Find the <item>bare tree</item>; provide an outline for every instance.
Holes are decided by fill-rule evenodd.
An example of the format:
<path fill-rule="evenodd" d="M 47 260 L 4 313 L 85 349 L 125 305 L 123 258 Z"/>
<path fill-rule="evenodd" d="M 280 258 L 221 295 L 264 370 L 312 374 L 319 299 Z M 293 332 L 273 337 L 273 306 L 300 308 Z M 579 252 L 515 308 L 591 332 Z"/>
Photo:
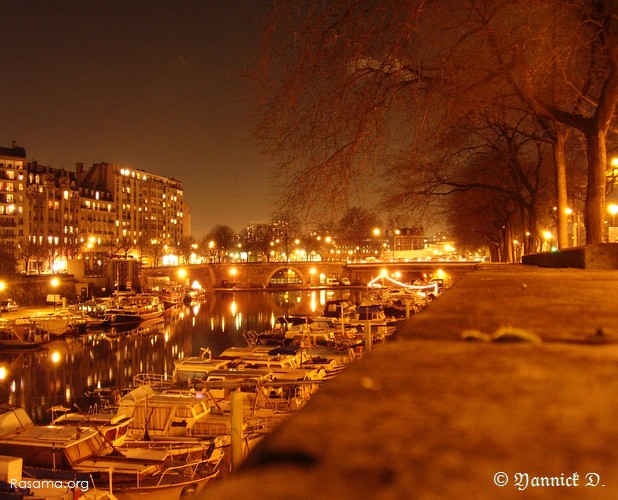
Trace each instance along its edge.
<path fill-rule="evenodd" d="M 153 267 L 158 267 L 164 254 L 163 244 L 159 243 L 155 243 L 151 241 L 147 243 L 143 249 L 143 253 L 148 256 L 152 258 L 153 263 Z"/>
<path fill-rule="evenodd" d="M 507 115 L 481 110 L 463 118 L 450 134 L 446 134 L 438 144 L 438 154 L 425 163 L 410 163 L 406 156 L 392 168 L 393 176 L 400 173 L 385 199 L 385 204 L 393 210 L 400 206 L 406 207 L 418 203 L 428 203 L 437 198 L 444 198 L 443 208 L 447 213 L 451 211 L 453 203 L 461 204 L 461 196 L 457 196 L 456 201 L 448 199 L 457 193 L 467 193 L 476 200 L 475 191 L 483 191 L 494 197 L 502 197 L 505 203 L 514 204 L 520 224 L 519 232 L 524 239 L 526 251 L 535 247 L 535 241 L 538 237 L 537 224 L 538 213 L 547 203 L 547 197 L 553 193 L 551 183 L 551 141 L 546 131 L 538 127 L 536 121 L 524 112 L 511 110 Z"/>
<path fill-rule="evenodd" d="M 229 226 L 219 224 L 214 226 L 204 239 L 202 243 L 208 246 L 212 240 L 214 247 L 212 248 L 216 251 L 218 263 L 222 261 L 222 257 L 226 254 L 229 249 L 233 247 L 235 241 L 236 235 L 235 231 Z"/>
<path fill-rule="evenodd" d="M 28 238 L 23 237 L 18 240 L 19 252 L 24 263 L 24 271 L 27 272 L 29 271 L 29 264 L 32 258 L 37 256 L 37 244 Z"/>
<path fill-rule="evenodd" d="M 512 49 L 511 73 L 517 87 L 522 93 L 531 109 L 538 114 L 577 130 L 585 136 L 588 167 L 585 214 L 587 243 L 598 243 L 603 241 L 607 159 L 607 137 L 618 101 L 618 28 L 613 2 L 606 0 L 567 0 L 559 2 L 529 2 L 532 13 L 528 18 L 531 22 L 518 27 L 516 48 Z M 548 69 L 559 74 L 561 78 L 548 78 Z M 559 202 L 559 213 L 563 214 L 566 200 Z M 552 58 L 549 65 L 547 54 Z"/>
<path fill-rule="evenodd" d="M 180 241 L 177 247 L 178 254 L 184 259 L 184 263 L 188 263 L 193 252 L 193 246 L 195 242 L 195 238 L 188 236 L 184 236 Z"/>
<path fill-rule="evenodd" d="M 44 250 L 47 263 L 48 269 L 52 270 L 54 268 L 53 264 L 57 256 L 60 255 L 60 250 L 61 250 L 59 246 L 53 243 L 46 242 L 42 245 Z"/>
<path fill-rule="evenodd" d="M 244 239 L 245 239 L 247 250 L 266 257 L 267 261 L 270 261 L 270 256 L 272 237 L 272 230 L 270 224 L 257 224 L 252 227 L 250 233 L 246 230 L 244 231 L 245 235 Z"/>
<path fill-rule="evenodd" d="M 509 261 L 511 256 L 509 244 L 512 239 L 510 235 L 509 225 L 517 211 L 515 204 L 502 196 L 496 191 L 476 191 L 467 193 L 461 192 L 453 193 L 451 209 L 448 213 L 447 217 L 451 233 L 457 248 L 466 248 L 472 251 L 487 248 L 493 262 Z"/>
<path fill-rule="evenodd" d="M 350 196 L 363 197 L 363 188 L 379 185 L 375 178 L 384 179 L 384 167 L 392 166 L 392 158 L 405 156 L 420 169 L 436 160 L 435 146 L 469 113 L 475 109 L 525 106 L 538 118 L 548 120 L 544 128 L 553 132 L 558 179 L 555 190 L 561 210 L 565 202 L 566 183 L 563 150 L 564 129 L 556 124 L 577 129 L 585 136 L 588 162 L 586 208 L 587 240 L 591 243 L 601 241 L 606 167 L 605 142 L 618 97 L 614 21 L 609 0 L 500 0 L 488 3 L 469 0 L 437 0 L 433 2 L 394 0 L 331 1 L 302 0 L 275 4 L 272 25 L 266 36 L 266 48 L 259 80 L 262 91 L 261 109 L 263 118 L 258 134 L 266 152 L 278 161 L 283 201 L 305 215 L 319 207 L 323 212 L 340 213 L 349 205 Z M 406 208 L 426 207 L 429 197 Z"/>
<path fill-rule="evenodd" d="M 301 235 L 302 232 L 300 220 L 292 210 L 288 210 L 286 211 L 279 211 L 270 222 L 271 234 L 273 239 L 279 242 L 285 255 L 286 261 L 290 261 L 290 253 L 292 241 Z"/>
<path fill-rule="evenodd" d="M 127 259 L 130 252 L 135 249 L 135 245 L 134 241 L 130 238 L 126 237 L 120 238 L 110 238 L 106 245 L 109 257 L 111 258 L 116 257 L 121 257 Z"/>
<path fill-rule="evenodd" d="M 15 253 L 12 247 L 12 243 L 10 244 L 7 238 L 0 238 L 0 278 L 8 278 L 14 275 L 17 269 L 17 261 L 15 257 Z"/>
<path fill-rule="evenodd" d="M 67 260 L 74 259 L 79 255 L 82 248 L 84 246 L 82 242 L 80 242 L 78 238 L 74 236 L 69 236 L 71 237 L 63 238 L 59 250 L 60 255 L 64 255 Z"/>
<path fill-rule="evenodd" d="M 381 228 L 381 221 L 374 213 L 366 209 L 358 207 L 349 208 L 339 222 L 337 233 L 339 240 L 351 249 L 357 252 L 364 250 L 375 249 L 376 246 L 373 237 L 374 228 Z"/>

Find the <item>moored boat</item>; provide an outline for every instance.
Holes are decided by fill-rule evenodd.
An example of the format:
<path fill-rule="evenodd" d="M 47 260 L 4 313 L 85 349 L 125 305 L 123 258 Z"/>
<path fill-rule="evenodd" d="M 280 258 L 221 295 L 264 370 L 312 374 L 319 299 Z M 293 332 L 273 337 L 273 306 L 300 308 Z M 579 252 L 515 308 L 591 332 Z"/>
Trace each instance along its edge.
<path fill-rule="evenodd" d="M 164 306 L 157 295 L 153 294 L 125 294 L 117 297 L 116 305 L 108 309 L 105 315 L 105 320 L 111 325 L 134 324 L 138 324 L 143 321 L 149 320 L 161 317 L 164 312 Z"/>
<path fill-rule="evenodd" d="M 82 491 L 98 490 L 111 492 L 118 499 L 129 499 L 146 494 L 153 500 L 159 498 L 167 500 L 178 499 L 190 493 L 196 493 L 211 479 L 217 476 L 223 452 L 220 447 L 212 446 L 203 451 L 198 459 L 183 456 L 179 459 L 164 449 L 145 449 L 138 453 L 118 453 L 104 441 L 99 432 L 95 428 L 76 426 L 41 426 L 31 425 L 0 436 L 0 455 L 23 458 L 23 474 L 34 480 L 45 480 L 62 483 L 71 480 Z"/>
<path fill-rule="evenodd" d="M 36 349 L 42 347 L 50 341 L 49 333 L 37 326 L 32 324 L 19 325 L 13 324 L 0 324 L 0 348 L 15 349 Z"/>
<path fill-rule="evenodd" d="M 56 426 L 91 427 L 99 431 L 104 440 L 113 447 L 117 448 L 125 443 L 127 432 L 131 419 L 123 414 L 71 412 L 69 408 L 59 406 L 55 406 L 49 409 L 52 413 L 52 420 L 51 425 Z"/>

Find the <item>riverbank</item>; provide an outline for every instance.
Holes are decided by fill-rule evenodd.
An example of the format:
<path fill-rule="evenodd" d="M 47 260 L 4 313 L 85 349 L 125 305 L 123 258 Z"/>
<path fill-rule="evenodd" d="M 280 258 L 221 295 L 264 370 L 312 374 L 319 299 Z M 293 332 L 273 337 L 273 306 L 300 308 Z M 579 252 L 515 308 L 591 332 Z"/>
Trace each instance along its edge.
<path fill-rule="evenodd" d="M 304 410 L 288 420 L 258 446 L 238 474 L 205 491 L 201 498 L 287 498 L 294 496 L 324 498 L 510 498 L 615 498 L 618 493 L 618 426 L 618 315 L 614 314 L 618 292 L 618 271 L 542 268 L 520 265 L 482 265 L 463 276 L 453 287 L 400 328 L 394 340 L 379 346 L 319 391 Z M 508 328 L 511 341 L 490 341 L 500 328 Z M 463 341 L 463 334 L 485 340 Z"/>

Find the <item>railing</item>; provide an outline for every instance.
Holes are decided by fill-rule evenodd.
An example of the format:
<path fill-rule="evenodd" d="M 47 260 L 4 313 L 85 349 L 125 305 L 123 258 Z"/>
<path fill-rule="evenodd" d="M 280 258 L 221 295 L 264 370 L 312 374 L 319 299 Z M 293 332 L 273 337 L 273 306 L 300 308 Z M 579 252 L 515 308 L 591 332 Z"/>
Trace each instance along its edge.
<path fill-rule="evenodd" d="M 172 381 L 166 378 L 166 376 L 162 374 L 148 373 L 137 373 L 133 378 L 133 383 L 135 387 L 145 385 L 160 386 L 167 385 L 171 385 Z"/>

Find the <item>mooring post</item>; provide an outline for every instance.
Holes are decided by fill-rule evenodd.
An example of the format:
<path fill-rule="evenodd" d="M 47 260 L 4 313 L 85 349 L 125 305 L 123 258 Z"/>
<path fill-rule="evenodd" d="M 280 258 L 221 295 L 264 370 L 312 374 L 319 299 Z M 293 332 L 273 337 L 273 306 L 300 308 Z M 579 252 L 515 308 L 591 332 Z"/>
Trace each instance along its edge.
<path fill-rule="evenodd" d="M 372 338 L 371 323 L 372 322 L 368 321 L 365 324 L 365 352 L 367 352 L 371 351 L 372 345 Z"/>
<path fill-rule="evenodd" d="M 239 386 L 237 389 L 231 392 L 231 440 L 232 462 L 232 471 L 236 471 L 242 462 L 243 458 L 243 444 L 242 440 L 243 428 L 243 395 Z"/>

